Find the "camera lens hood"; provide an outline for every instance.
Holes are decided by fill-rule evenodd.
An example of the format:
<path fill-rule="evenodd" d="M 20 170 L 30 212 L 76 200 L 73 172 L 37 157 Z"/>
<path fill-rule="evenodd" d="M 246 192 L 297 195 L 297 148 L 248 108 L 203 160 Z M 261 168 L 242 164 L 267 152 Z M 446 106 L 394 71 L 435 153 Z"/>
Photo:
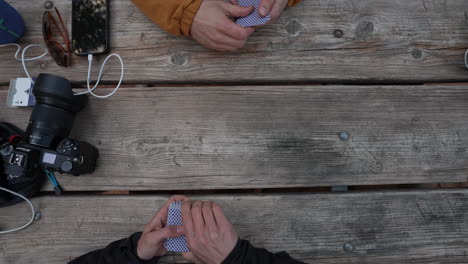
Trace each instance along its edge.
<path fill-rule="evenodd" d="M 49 74 L 40 73 L 37 78 L 34 85 L 33 90 L 33 94 L 35 97 L 37 103 L 50 105 L 64 109 L 76 113 L 83 109 L 86 105 L 88 101 L 87 95 L 83 95 L 75 96 L 73 92 L 72 87 L 69 81 L 65 78 Z"/>

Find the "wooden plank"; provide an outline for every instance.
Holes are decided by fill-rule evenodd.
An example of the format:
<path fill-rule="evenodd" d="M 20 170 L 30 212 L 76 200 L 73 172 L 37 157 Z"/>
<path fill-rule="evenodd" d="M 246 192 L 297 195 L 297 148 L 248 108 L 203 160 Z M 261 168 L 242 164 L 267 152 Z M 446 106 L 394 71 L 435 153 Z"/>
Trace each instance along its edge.
<path fill-rule="evenodd" d="M 468 190 L 440 191 L 384 192 L 368 193 L 279 195 L 203 196 L 194 198 L 216 201 L 221 204 L 240 236 L 261 247 L 265 247 L 274 252 L 285 250 L 294 257 L 309 263 L 425 263 L 466 263 L 468 259 L 466 252 L 468 231 Z M 58 198 L 49 196 L 32 199 L 34 203 L 42 213 L 43 217 L 26 230 L 0 237 L 0 262 L 7 263 L 62 263 L 140 230 L 167 198 L 159 196 L 89 196 L 77 197 L 67 196 Z M 0 220 L 3 229 L 23 222 L 28 214 L 25 204 L 1 209 Z M 179 256 L 173 255 L 162 259 L 162 263 L 183 261 Z"/>
<path fill-rule="evenodd" d="M 299 187 L 322 186 L 462 182 L 467 180 L 468 86 L 432 86 L 274 86 L 125 88 L 108 100 L 91 99 L 90 105 L 78 115 L 72 136 L 89 142 L 100 149 L 99 165 L 95 174 L 78 177 L 62 176 L 58 178 L 67 190 L 165 190 Z M 22 128 L 26 127 L 31 110 L 6 108 L 3 104 L 0 108 L 0 120 L 11 122 Z M 340 132 L 348 132 L 348 140 L 339 139 Z M 4 101 L 7 92 L 0 90 L 0 102 Z"/>
<path fill-rule="evenodd" d="M 468 75 L 463 64 L 463 52 L 468 46 L 468 6 L 465 0 L 416 0 L 402 1 L 372 0 L 325 0 L 304 1 L 298 7 L 287 10 L 276 24 L 259 29 L 240 52 L 228 53 L 211 52 L 197 45 L 189 38 L 170 36 L 158 28 L 148 19 L 128 0 L 114 0 L 112 4 L 112 40 L 113 52 L 121 54 L 126 64 L 125 81 L 134 83 L 201 82 L 288 82 L 292 81 L 329 83 L 338 82 L 429 82 L 468 81 Z M 34 2 L 12 0 L 8 1 L 21 12 L 26 21 L 28 31 L 21 44 L 42 43 L 41 22 L 43 10 L 43 1 Z M 87 58 L 73 57 L 73 68 L 67 69 L 59 67 L 49 58 L 28 64 L 33 75 L 42 72 L 55 73 L 76 81 L 85 81 L 87 70 Z M 13 60 L 13 48 L 1 48 L 0 53 L 0 83 L 5 84 L 9 79 L 24 76 L 21 64 Z M 71 21 L 69 1 L 53 1 L 63 14 L 69 26 Z M 116 81 L 119 77 L 120 71 L 116 63 L 109 66 L 104 79 Z M 344 33 L 341 38 L 334 37 L 337 29 Z M 94 77 L 98 72 L 95 65 Z"/>

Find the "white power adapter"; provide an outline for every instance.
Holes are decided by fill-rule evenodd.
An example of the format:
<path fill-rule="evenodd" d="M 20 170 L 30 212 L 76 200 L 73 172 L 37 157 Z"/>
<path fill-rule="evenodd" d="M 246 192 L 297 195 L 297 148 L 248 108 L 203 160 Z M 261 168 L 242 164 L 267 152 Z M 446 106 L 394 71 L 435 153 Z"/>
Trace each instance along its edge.
<path fill-rule="evenodd" d="M 89 64 L 88 68 L 87 85 L 87 91 L 79 93 L 75 93 L 75 95 L 90 94 L 98 98 L 106 98 L 111 96 L 117 92 L 124 78 L 124 64 L 122 59 L 118 54 L 112 53 L 106 57 L 101 66 L 98 78 L 95 85 L 92 88 L 90 87 L 91 77 L 90 78 L 93 55 L 89 54 L 88 59 Z M 31 44 L 27 46 L 21 51 L 21 46 L 16 43 L 11 43 L 9 44 L 0 45 L 0 47 L 9 46 L 16 46 L 17 50 L 15 54 L 15 60 L 21 61 L 24 71 L 28 78 L 19 78 L 11 80 L 7 100 L 7 105 L 10 107 L 21 107 L 34 106 L 36 102 L 34 97 L 32 94 L 32 86 L 34 82 L 27 69 L 25 62 L 40 59 L 48 54 L 47 48 L 42 55 L 30 58 L 25 58 L 25 54 L 28 49 L 34 47 L 44 47 L 44 45 L 35 44 Z M 121 65 L 121 73 L 119 82 L 112 92 L 106 95 L 98 95 L 93 92 L 97 87 L 102 76 L 104 67 L 107 62 L 112 57 L 117 57 Z M 21 53 L 21 59 L 17 56 Z"/>
<path fill-rule="evenodd" d="M 19 78 L 10 80 L 9 90 L 8 93 L 6 105 L 10 107 L 26 107 L 35 105 L 35 99 L 32 93 L 33 81 L 29 78 Z"/>

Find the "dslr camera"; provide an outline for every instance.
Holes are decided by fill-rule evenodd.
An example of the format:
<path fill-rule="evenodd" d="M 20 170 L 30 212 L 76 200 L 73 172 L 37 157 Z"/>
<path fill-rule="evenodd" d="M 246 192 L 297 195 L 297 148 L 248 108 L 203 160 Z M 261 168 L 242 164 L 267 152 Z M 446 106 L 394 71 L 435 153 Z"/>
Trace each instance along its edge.
<path fill-rule="evenodd" d="M 0 169 L 4 172 L 0 176 L 0 185 L 9 189 L 30 197 L 36 194 L 39 190 L 45 177 L 44 170 L 69 174 L 76 176 L 91 173 L 95 170 L 98 153 L 98 149 L 86 142 L 80 141 L 69 137 L 76 114 L 86 106 L 89 98 L 85 95 L 74 95 L 69 81 L 64 78 L 48 74 L 40 74 L 36 80 L 32 91 L 36 101 L 36 105 L 33 110 L 25 133 L 8 123 L 1 123 L 0 130 L 0 155 Z M 8 197 L 3 196 L 3 201 L 8 200 Z"/>

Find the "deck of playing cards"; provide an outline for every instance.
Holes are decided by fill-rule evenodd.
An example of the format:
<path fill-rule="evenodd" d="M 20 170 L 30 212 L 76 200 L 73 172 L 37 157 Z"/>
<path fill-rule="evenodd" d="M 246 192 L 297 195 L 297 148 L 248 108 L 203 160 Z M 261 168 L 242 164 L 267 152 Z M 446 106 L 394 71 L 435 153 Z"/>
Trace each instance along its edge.
<path fill-rule="evenodd" d="M 245 7 L 252 6 L 254 7 L 254 11 L 252 13 L 245 17 L 239 18 L 235 22 L 243 27 L 251 27 L 261 25 L 263 25 L 268 22 L 271 18 L 270 14 L 264 17 L 261 17 L 259 13 L 259 9 L 260 1 L 262 0 L 238 0 L 238 4 Z"/>
<path fill-rule="evenodd" d="M 182 201 L 177 201 L 171 203 L 168 210 L 168 216 L 166 226 L 183 226 L 181 212 Z M 164 241 L 164 245 L 167 250 L 173 252 L 186 252 L 190 251 L 187 245 L 185 235 L 174 238 L 169 238 Z"/>

